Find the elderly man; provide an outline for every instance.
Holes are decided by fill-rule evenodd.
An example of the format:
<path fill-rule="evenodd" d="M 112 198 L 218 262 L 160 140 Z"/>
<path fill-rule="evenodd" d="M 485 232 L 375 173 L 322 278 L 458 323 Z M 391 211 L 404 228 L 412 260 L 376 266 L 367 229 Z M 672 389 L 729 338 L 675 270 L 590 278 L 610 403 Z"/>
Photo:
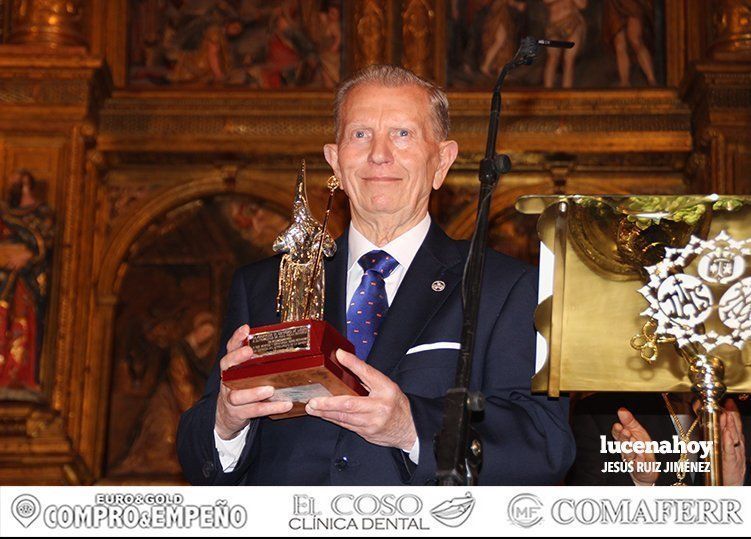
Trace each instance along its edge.
<path fill-rule="evenodd" d="M 370 66 L 342 84 L 335 99 L 336 144 L 326 144 L 323 152 L 349 198 L 352 219 L 348 230 L 337 240 L 338 252 L 326 265 L 326 319 L 355 345 L 356 356 L 339 350 L 337 359 L 359 377 L 370 392 L 366 397 L 337 396 L 310 400 L 305 417 L 273 421 L 265 416 L 286 412 L 292 403 L 268 401 L 275 389 L 267 387 L 233 391 L 220 383 L 220 371 L 253 357 L 251 348 L 242 345 L 250 327 L 278 322 L 275 305 L 279 258 L 273 258 L 239 269 L 233 279 L 219 360 L 202 399 L 183 415 L 178 434 L 178 451 L 187 480 L 195 484 L 323 485 L 428 484 L 434 480 L 436 468 L 433 440 L 442 423 L 443 397 L 454 381 L 462 317 L 460 285 L 468 244 L 450 239 L 430 218 L 427 207 L 431 190 L 440 188 L 458 152 L 457 143 L 448 139 L 448 101 L 442 90 L 397 66 Z M 480 484 L 554 484 L 560 481 L 574 458 L 574 445 L 567 422 L 567 402 L 530 395 L 530 381 L 534 371 L 534 341 L 533 314 L 536 303 L 536 271 L 495 251 L 487 255 L 471 385 L 484 393 L 488 405 L 477 427 L 484 441 L 484 464 L 479 476 Z"/>

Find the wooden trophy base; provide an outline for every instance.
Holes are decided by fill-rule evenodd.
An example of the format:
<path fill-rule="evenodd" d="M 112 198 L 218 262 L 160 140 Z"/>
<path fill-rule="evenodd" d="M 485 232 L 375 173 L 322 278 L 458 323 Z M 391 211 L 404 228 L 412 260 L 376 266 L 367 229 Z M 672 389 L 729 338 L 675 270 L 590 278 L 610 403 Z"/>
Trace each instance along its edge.
<path fill-rule="evenodd" d="M 345 395 L 365 396 L 369 394 L 355 375 L 340 365 L 335 355 L 338 348 L 354 353 L 354 346 L 325 321 L 315 320 L 303 320 L 260 327 L 251 329 L 247 342 L 254 350 L 254 357 L 243 363 L 229 368 L 222 373 L 222 382 L 232 389 L 244 389 L 270 385 L 276 389 L 271 401 L 291 401 L 295 404 L 289 412 L 270 416 L 271 420 L 303 416 L 307 402 L 314 397 Z"/>

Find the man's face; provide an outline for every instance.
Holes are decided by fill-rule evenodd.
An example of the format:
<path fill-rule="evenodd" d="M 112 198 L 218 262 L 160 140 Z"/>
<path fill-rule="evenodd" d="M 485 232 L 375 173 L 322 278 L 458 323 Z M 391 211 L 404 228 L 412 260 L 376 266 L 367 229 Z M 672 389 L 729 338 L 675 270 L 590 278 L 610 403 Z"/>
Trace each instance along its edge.
<path fill-rule="evenodd" d="M 326 158 L 349 198 L 353 212 L 366 219 L 374 221 L 389 215 L 402 223 L 424 215 L 427 210 L 430 191 L 440 187 L 458 151 L 455 141 L 436 141 L 429 99 L 426 91 L 414 85 L 394 88 L 365 84 L 351 90 L 341 109 L 341 129 L 337 146 L 329 143 L 323 148 Z"/>

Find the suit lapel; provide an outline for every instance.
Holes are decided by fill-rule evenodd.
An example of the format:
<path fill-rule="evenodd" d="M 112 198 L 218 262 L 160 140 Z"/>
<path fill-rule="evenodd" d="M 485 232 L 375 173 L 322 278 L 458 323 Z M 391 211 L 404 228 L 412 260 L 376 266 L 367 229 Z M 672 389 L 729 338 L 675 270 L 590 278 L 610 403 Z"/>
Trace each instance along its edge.
<path fill-rule="evenodd" d="M 346 329 L 345 325 L 346 315 L 345 311 L 348 251 L 348 227 L 343 234 L 336 240 L 337 250 L 333 258 L 325 261 L 325 290 L 324 319 L 346 337 Z"/>
<path fill-rule="evenodd" d="M 367 358 L 368 363 L 387 375 L 392 372 L 406 352 L 419 336 L 435 314 L 461 280 L 461 264 L 462 258 L 456 244 L 433 222 L 428 233 L 409 268 L 388 311 L 377 338 Z M 439 280 L 445 282 L 445 288 L 441 291 L 432 291 L 432 283 Z"/>

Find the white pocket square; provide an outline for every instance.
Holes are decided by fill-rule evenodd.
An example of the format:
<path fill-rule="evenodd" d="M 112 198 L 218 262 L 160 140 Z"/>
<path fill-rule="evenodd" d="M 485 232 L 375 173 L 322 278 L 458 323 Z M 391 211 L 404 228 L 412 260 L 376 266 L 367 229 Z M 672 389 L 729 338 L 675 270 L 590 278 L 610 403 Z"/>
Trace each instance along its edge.
<path fill-rule="evenodd" d="M 460 343 L 456 342 L 436 342 L 432 343 L 422 344 L 411 348 L 406 352 L 406 356 L 407 355 L 420 352 L 429 350 L 446 349 L 451 349 L 460 350 Z"/>

